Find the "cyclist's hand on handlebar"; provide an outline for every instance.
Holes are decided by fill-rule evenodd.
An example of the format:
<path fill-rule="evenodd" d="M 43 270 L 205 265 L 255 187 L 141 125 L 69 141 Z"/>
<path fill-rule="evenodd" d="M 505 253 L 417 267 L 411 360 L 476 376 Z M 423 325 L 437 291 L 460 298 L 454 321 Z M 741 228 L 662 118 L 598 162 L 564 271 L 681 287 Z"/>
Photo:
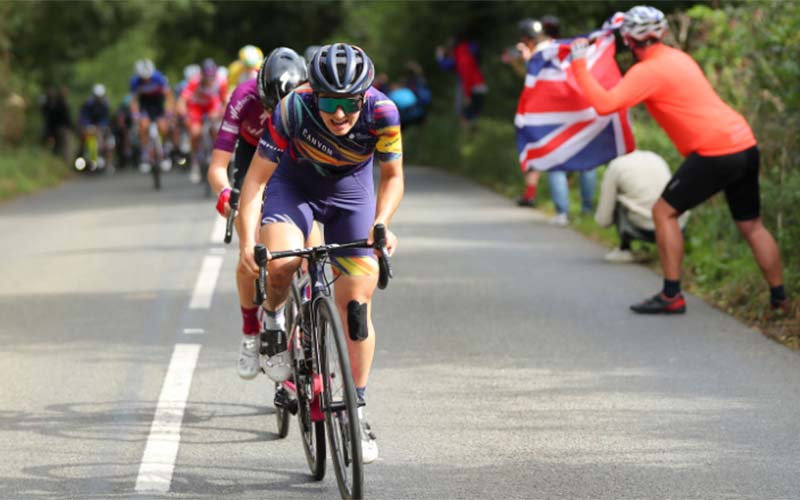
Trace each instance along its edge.
<path fill-rule="evenodd" d="M 389 257 L 393 255 L 398 243 L 398 239 L 394 233 L 386 227 L 386 249 Z M 372 245 L 375 242 L 374 237 L 374 225 L 370 232 L 368 239 L 368 244 Z M 379 255 L 379 252 L 376 248 L 376 255 Z"/>
<path fill-rule="evenodd" d="M 396 235 L 392 231 L 387 228 L 387 244 L 386 248 L 389 256 L 392 256 L 394 253 L 398 243 L 398 239 Z"/>
<path fill-rule="evenodd" d="M 240 249 L 240 257 L 238 265 L 238 271 L 244 274 L 250 275 L 256 278 L 259 274 L 259 267 L 254 256 L 254 245 L 250 244 L 251 245 L 243 245 Z"/>
<path fill-rule="evenodd" d="M 224 217 L 228 217 L 230 213 L 231 209 L 229 202 L 232 191 L 230 187 L 225 187 L 220 193 L 216 205 L 216 209 L 220 215 Z"/>

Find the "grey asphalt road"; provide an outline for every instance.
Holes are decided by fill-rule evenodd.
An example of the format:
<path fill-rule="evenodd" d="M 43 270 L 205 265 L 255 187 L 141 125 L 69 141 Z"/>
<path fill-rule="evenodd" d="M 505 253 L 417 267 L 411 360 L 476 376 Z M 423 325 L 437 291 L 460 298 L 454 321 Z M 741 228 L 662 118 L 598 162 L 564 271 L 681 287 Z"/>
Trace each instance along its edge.
<path fill-rule="evenodd" d="M 550 227 L 538 215 L 469 182 L 425 168 L 407 168 L 407 194 L 392 226 L 401 239 L 394 263 L 397 278 L 375 300 L 378 352 L 367 396 L 367 413 L 380 441 L 381 460 L 366 467 L 368 498 L 681 499 L 800 499 L 800 357 L 691 296 L 684 317 L 636 317 L 627 311 L 628 304 L 658 290 L 660 278 L 644 267 L 607 265 L 602 259 L 605 250 L 569 230 Z M 163 192 L 151 192 L 148 177 L 126 174 L 77 180 L 0 206 L 0 499 L 200 498 L 205 499 L 337 498 L 332 472 L 320 483 L 309 478 L 295 422 L 287 439 L 279 440 L 271 407 L 272 387 L 264 376 L 248 383 L 238 379 L 234 367 L 239 336 L 238 306 L 234 288 L 235 250 L 210 239 L 216 216 L 212 204 L 183 175 L 167 175 Z M 135 492 L 137 475 L 172 352 L 178 342 L 201 345 L 185 412 L 170 491 L 162 495 Z M 223 255 L 222 269 L 208 310 L 190 310 L 188 304 L 204 257 Z"/>

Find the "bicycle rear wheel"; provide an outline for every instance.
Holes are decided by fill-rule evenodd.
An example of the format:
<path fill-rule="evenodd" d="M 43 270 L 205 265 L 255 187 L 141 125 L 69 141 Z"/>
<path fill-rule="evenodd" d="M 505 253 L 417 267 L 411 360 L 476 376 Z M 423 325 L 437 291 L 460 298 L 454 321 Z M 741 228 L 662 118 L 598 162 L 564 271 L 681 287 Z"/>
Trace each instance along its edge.
<path fill-rule="evenodd" d="M 363 469 L 357 399 L 350 364 L 347 345 L 339 316 L 330 298 L 324 297 L 316 301 L 314 311 L 318 328 L 321 371 L 323 385 L 322 404 L 333 462 L 341 497 L 345 499 L 363 498 Z"/>

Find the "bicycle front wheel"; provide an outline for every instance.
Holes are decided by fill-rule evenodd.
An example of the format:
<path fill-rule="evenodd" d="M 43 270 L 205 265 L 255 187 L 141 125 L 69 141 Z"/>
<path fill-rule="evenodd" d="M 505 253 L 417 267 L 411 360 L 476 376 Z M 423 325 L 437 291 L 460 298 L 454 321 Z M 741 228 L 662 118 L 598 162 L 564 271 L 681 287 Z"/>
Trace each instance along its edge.
<path fill-rule="evenodd" d="M 360 432 L 360 424 L 357 411 L 358 405 L 350 364 L 347 345 L 339 316 L 330 298 L 324 297 L 316 301 L 314 311 L 319 334 L 320 368 L 323 384 L 322 407 L 325 417 L 329 443 L 340 493 L 343 499 L 351 499 L 363 498 L 363 469 Z"/>
<path fill-rule="evenodd" d="M 292 282 L 291 292 L 286 307 L 287 322 L 292 352 L 293 371 L 296 390 L 298 422 L 304 451 L 312 477 L 318 481 L 324 478 L 326 471 L 326 458 L 325 425 L 324 421 L 314 418 L 314 414 L 319 414 L 319 398 L 315 398 L 315 372 L 313 364 L 313 348 L 310 334 L 305 331 L 301 308 L 305 301 L 304 292 L 309 280 L 307 275 L 302 276 Z"/>

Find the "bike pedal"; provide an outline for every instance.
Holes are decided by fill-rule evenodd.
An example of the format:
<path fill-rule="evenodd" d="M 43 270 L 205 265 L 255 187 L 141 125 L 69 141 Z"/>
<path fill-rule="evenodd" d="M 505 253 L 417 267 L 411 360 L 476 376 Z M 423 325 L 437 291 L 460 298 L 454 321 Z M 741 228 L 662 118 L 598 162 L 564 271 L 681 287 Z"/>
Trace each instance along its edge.
<path fill-rule="evenodd" d="M 290 399 L 288 392 L 284 389 L 279 389 L 275 394 L 273 403 L 276 408 L 280 408 L 284 410 L 288 411 L 293 415 L 297 414 L 298 408 L 298 404 L 296 399 Z"/>

